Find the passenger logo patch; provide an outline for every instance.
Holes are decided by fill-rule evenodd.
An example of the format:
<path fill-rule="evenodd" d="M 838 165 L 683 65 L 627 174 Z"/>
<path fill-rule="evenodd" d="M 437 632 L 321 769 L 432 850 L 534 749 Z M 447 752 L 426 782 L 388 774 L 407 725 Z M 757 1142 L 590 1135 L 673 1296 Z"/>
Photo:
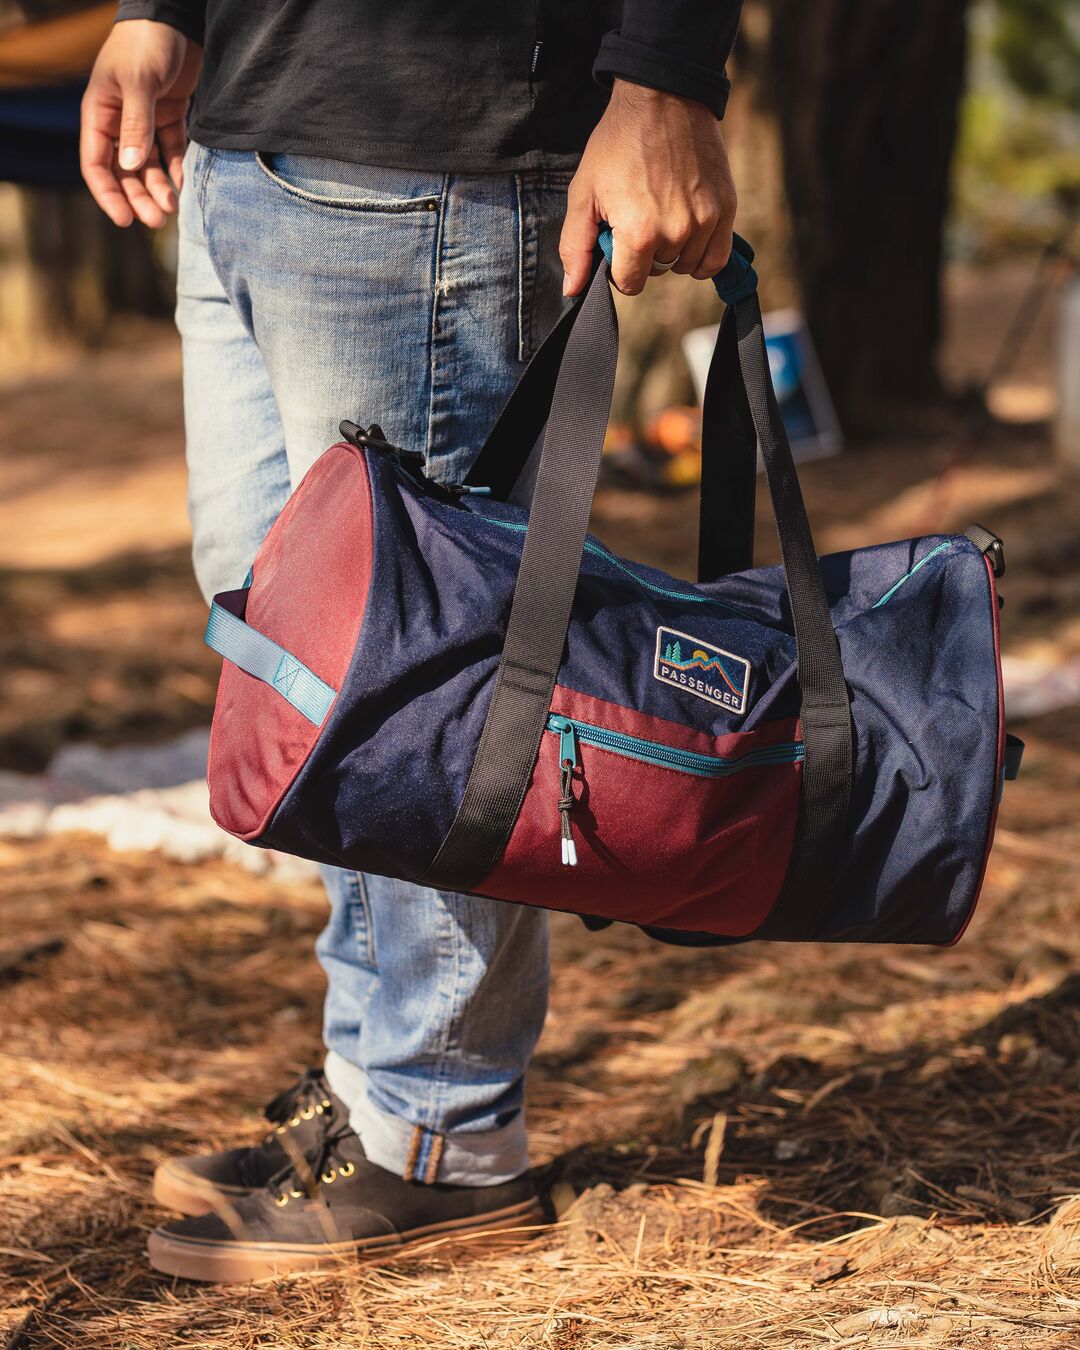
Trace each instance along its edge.
<path fill-rule="evenodd" d="M 717 648 L 691 635 L 661 626 L 658 631 L 653 676 L 665 684 L 672 685 L 735 713 L 745 712 L 751 665 L 748 660 Z"/>

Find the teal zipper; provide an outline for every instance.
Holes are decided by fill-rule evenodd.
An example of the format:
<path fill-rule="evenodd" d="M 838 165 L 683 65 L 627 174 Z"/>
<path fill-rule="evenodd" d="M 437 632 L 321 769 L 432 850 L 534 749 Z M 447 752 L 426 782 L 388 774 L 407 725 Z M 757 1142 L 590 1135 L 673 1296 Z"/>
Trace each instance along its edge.
<path fill-rule="evenodd" d="M 578 743 L 593 745 L 638 761 L 708 779 L 724 778 L 748 767 L 782 765 L 801 761 L 804 757 L 804 742 L 786 742 L 753 750 L 736 757 L 725 757 L 688 751 L 589 724 L 549 712 L 546 731 L 559 736 L 559 799 L 561 861 L 564 866 L 577 866 L 577 854 L 571 823 L 571 815 L 575 802 L 573 787 L 574 773 L 578 765 Z"/>
<path fill-rule="evenodd" d="M 638 575 L 627 564 L 592 540 L 586 539 L 585 551 L 605 561 L 644 589 L 662 597 L 687 603 L 710 605 L 763 626 L 769 626 L 764 619 L 714 597 L 660 586 Z M 935 557 L 951 548 L 954 541 L 948 539 L 932 549 L 882 595 L 870 608 L 876 608 L 887 603 L 904 583 Z M 475 510 L 475 515 L 486 523 L 511 531 L 525 533 L 528 524 L 501 520 Z M 857 614 L 844 621 L 843 626 L 861 616 Z"/>
<path fill-rule="evenodd" d="M 621 560 L 592 540 L 586 538 L 584 551 L 603 560 L 644 589 L 662 597 L 688 603 L 709 605 L 720 608 L 730 614 L 762 624 L 762 620 L 735 606 L 711 596 L 662 587 L 640 576 Z M 512 532 L 525 533 L 528 524 L 503 520 L 489 516 L 478 510 L 472 514 L 486 523 Z"/>
<path fill-rule="evenodd" d="M 547 722 L 547 731 L 560 735 L 560 765 L 573 767 L 577 764 L 576 742 L 595 746 L 642 762 L 683 772 L 699 777 L 713 779 L 726 777 L 750 767 L 787 764 L 802 761 L 804 754 L 803 742 L 786 742 L 753 750 L 736 757 L 724 757 L 688 751 L 598 727 L 551 713 Z"/>

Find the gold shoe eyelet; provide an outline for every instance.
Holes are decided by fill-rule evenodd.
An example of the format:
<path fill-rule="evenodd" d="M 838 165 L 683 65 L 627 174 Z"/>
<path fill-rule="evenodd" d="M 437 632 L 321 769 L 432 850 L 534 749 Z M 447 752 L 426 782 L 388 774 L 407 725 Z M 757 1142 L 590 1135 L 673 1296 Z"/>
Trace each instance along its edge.
<path fill-rule="evenodd" d="M 285 1125 L 281 1125 L 275 1128 L 275 1133 L 280 1135 L 285 1133 L 287 1128 Z"/>
<path fill-rule="evenodd" d="M 294 1117 L 289 1120 L 289 1126 L 295 1128 L 300 1124 L 300 1115 Z"/>
<path fill-rule="evenodd" d="M 331 1184 L 336 1178 L 337 1173 L 334 1169 L 330 1169 L 329 1171 L 322 1174 L 320 1179 L 326 1184 Z"/>
<path fill-rule="evenodd" d="M 309 1106 L 300 1111 L 300 1117 L 304 1120 L 309 1120 L 313 1118 L 315 1114 L 314 1108 Z"/>
<path fill-rule="evenodd" d="M 320 1103 L 315 1105 L 314 1110 L 316 1114 L 321 1114 L 325 1111 L 323 1105 Z"/>
<path fill-rule="evenodd" d="M 329 1109 L 331 1105 L 330 1099 L 324 1099 L 321 1103 L 324 1109 Z"/>
<path fill-rule="evenodd" d="M 339 1175 L 344 1178 L 347 1178 L 353 1175 L 355 1171 L 355 1164 L 350 1162 L 342 1165 L 339 1170 Z"/>
<path fill-rule="evenodd" d="M 285 1206 L 288 1202 L 288 1195 L 283 1193 L 279 1196 L 275 1197 L 275 1204 L 280 1207 Z"/>
<path fill-rule="evenodd" d="M 291 1190 L 288 1194 L 294 1198 L 302 1198 L 304 1194 L 303 1190 Z"/>

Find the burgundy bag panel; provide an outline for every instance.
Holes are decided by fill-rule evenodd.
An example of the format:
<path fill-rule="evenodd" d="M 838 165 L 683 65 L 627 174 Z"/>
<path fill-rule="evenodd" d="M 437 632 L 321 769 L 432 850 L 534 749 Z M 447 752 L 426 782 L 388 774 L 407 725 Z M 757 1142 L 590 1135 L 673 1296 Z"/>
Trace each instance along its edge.
<path fill-rule="evenodd" d="M 315 463 L 280 514 L 256 556 L 245 621 L 284 648 L 335 689 L 340 689 L 352 658 L 365 611 L 372 572 L 373 532 L 371 491 L 364 456 L 344 442 L 328 449 Z M 209 772 L 212 816 L 224 829 L 246 840 L 256 840 L 315 744 L 321 731 L 270 685 L 224 661 L 212 728 Z"/>
<path fill-rule="evenodd" d="M 747 767 L 725 778 L 709 779 L 650 764 L 579 741 L 572 825 L 579 865 L 570 868 L 561 863 L 559 736 L 545 731 L 530 784 L 503 857 L 477 890 L 484 894 L 551 908 L 688 931 L 708 931 L 736 937 L 748 935 L 767 917 L 783 884 L 793 843 L 801 775 L 800 763 Z M 557 686 L 552 701 L 553 711 L 574 720 L 697 753 L 733 757 L 800 738 L 796 719 L 766 723 L 753 730 L 714 738 L 693 729 Z"/>

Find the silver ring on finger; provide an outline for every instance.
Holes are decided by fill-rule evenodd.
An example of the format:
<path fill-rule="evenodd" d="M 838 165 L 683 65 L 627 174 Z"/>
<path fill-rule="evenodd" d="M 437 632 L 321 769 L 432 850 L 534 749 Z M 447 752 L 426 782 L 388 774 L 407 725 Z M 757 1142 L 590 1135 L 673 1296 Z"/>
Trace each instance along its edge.
<path fill-rule="evenodd" d="M 679 260 L 681 255 L 677 255 L 669 261 L 664 261 L 654 258 L 652 261 L 650 269 L 650 275 L 661 275 L 671 270 Z"/>

